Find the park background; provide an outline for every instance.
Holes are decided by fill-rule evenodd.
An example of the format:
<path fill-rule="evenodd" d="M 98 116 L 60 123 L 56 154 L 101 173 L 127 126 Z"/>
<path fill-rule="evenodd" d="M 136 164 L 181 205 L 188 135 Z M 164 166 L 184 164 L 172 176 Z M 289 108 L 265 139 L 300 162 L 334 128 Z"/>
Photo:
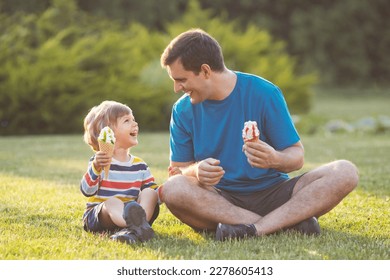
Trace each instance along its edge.
<path fill-rule="evenodd" d="M 390 198 L 390 86 L 390 37 L 389 2 L 384 0 L 339 1 L 233 0 L 196 1 L 118 0 L 107 1 L 97 0 L 0 0 L 0 259 L 303 259 L 389 259 L 390 245 L 389 204 Z M 178 97 L 166 72 L 159 64 L 159 57 L 170 40 L 178 34 L 192 27 L 200 27 L 220 41 L 228 68 L 258 74 L 273 82 L 282 89 L 305 147 L 306 160 L 303 172 L 329 161 L 342 158 L 352 160 L 360 170 L 360 182 L 358 188 L 330 213 L 319 219 L 324 233 L 319 237 L 302 236 L 292 233 L 282 233 L 256 239 L 218 243 L 209 235 L 196 233 L 173 217 L 163 204 L 161 214 L 154 226 L 157 237 L 146 244 L 131 246 L 110 242 L 107 235 L 94 235 L 83 231 L 81 221 L 86 199 L 79 190 L 79 183 L 92 152 L 82 140 L 82 120 L 92 106 L 108 99 L 128 104 L 133 110 L 140 127 L 139 145 L 131 151 L 148 162 L 157 182 L 162 184 L 167 178 L 167 168 L 169 160 L 168 129 L 171 106 Z"/>

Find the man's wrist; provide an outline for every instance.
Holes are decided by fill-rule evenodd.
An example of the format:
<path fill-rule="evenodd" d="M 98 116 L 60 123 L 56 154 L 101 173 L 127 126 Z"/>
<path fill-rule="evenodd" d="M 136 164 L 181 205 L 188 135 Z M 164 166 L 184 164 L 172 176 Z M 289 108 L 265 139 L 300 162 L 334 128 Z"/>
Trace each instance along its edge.
<path fill-rule="evenodd" d="M 198 171 L 198 162 L 197 162 L 195 163 L 194 163 L 186 167 L 182 168 L 181 168 L 183 176 L 184 175 L 193 177 L 198 178 L 197 173 L 198 175 L 197 169 Z"/>

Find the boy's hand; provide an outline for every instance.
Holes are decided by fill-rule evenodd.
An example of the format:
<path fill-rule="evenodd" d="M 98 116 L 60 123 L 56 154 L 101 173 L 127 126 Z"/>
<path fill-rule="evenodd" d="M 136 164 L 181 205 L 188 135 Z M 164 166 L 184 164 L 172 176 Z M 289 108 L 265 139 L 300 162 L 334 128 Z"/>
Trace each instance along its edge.
<path fill-rule="evenodd" d="M 182 174 L 182 172 L 179 167 L 176 167 L 170 166 L 169 165 L 168 170 L 169 177 L 180 174 Z"/>
<path fill-rule="evenodd" d="M 97 171 L 100 172 L 102 171 L 103 167 L 108 165 L 111 163 L 111 159 L 105 152 L 99 151 L 97 153 L 96 151 L 95 157 L 93 161 L 94 166 Z"/>

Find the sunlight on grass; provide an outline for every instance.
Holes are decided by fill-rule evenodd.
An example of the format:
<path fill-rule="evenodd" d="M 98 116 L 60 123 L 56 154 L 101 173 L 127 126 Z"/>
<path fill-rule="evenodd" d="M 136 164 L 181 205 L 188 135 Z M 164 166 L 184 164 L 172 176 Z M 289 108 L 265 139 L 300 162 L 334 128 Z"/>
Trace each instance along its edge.
<path fill-rule="evenodd" d="M 32 260 L 33 259 L 96 260 L 149 259 L 153 260 L 268 259 L 272 260 L 289 259 L 325 260 L 330 259 L 390 259 L 390 178 L 388 174 L 390 163 L 390 134 L 356 134 L 324 134 L 302 135 L 302 139 L 305 149 L 305 164 L 302 170 L 291 174 L 293 176 L 310 170 L 328 162 L 338 159 L 348 159 L 356 164 L 359 170 L 360 180 L 358 187 L 334 209 L 318 219 L 323 232 L 319 237 L 304 236 L 295 233 L 285 232 L 254 239 L 238 241 L 217 242 L 212 234 L 197 233 L 174 217 L 165 206 L 161 205 L 160 215 L 153 225 L 157 236 L 148 243 L 130 246 L 110 241 L 109 234 L 95 234 L 84 232 L 81 219 L 87 199 L 79 191 L 79 182 L 87 167 L 88 161 L 93 154 L 91 150 L 82 140 L 81 135 L 0 137 L 0 145 L 3 149 L 0 154 L 0 245 L 0 259 Z M 138 145 L 131 152 L 144 159 L 148 164 L 158 184 L 163 184 L 167 179 L 167 167 L 169 163 L 169 133 L 149 133 L 141 132 Z M 321 96 L 322 108 L 316 108 L 314 113 L 320 111 L 324 118 L 342 116 L 344 105 L 335 105 L 330 96 Z M 352 104 L 354 108 L 345 119 L 353 119 L 364 113 L 365 98 L 360 103 L 356 99 Z M 377 106 L 384 109 L 383 103 Z"/>
<path fill-rule="evenodd" d="M 389 203 L 386 199 L 371 194 L 361 190 L 357 190 L 352 193 L 334 209 L 324 216 L 320 218 L 320 223 L 324 230 L 328 228 L 339 232 L 349 234 L 347 233 L 355 234 L 358 236 L 363 236 L 377 238 L 384 238 L 386 243 L 390 245 L 389 233 L 385 229 L 389 227 L 390 210 Z"/>
<path fill-rule="evenodd" d="M 69 136 L 60 138 L 73 145 L 60 144 L 57 137 L 43 137 L 44 141 L 34 141 L 38 146 L 36 150 L 42 150 L 38 143 L 44 142 L 47 152 L 41 155 L 45 160 L 38 159 L 32 152 L 26 161 L 23 153 L 17 154 L 10 148 L 2 156 L 7 165 L 2 165 L 0 171 L 0 202 L 0 244 L 2 248 L 0 259 L 206 259 L 389 259 L 389 197 L 390 193 L 388 175 L 385 167 L 390 165 L 389 159 L 383 157 L 383 146 L 389 145 L 387 136 L 366 136 L 360 141 L 351 142 L 349 136 L 337 135 L 330 138 L 315 136 L 303 136 L 306 150 L 306 160 L 303 171 L 307 171 L 329 161 L 339 158 L 349 158 L 359 166 L 361 177 L 359 187 L 334 209 L 319 219 L 323 234 L 318 237 L 306 237 L 298 234 L 282 233 L 260 238 L 241 241 L 216 242 L 213 235 L 197 233 L 176 218 L 162 204 L 160 215 L 153 225 L 157 237 L 146 244 L 132 246 L 111 242 L 107 234 L 96 235 L 83 231 L 81 217 L 85 206 L 86 198 L 81 195 L 78 185 L 91 153 L 77 137 Z M 167 147 L 155 148 L 161 153 L 144 153 L 157 138 L 155 134 L 144 134 L 143 143 L 137 147 L 137 154 L 147 159 L 157 182 L 162 184 L 167 178 Z M 0 138 L 1 142 L 18 147 L 23 146 L 29 138 Z M 62 149 L 60 156 L 53 152 L 59 147 L 71 146 L 80 153 L 69 153 Z M 370 149 L 370 158 L 366 156 L 366 149 Z M 374 146 L 364 146 L 372 141 Z M 166 133 L 162 138 L 167 139 Z M 28 232 L 27 239 L 24 232 Z"/>
<path fill-rule="evenodd" d="M 322 255 L 320 252 L 312 250 L 304 250 L 310 255 L 311 255 L 316 258 L 324 259 L 328 259 L 328 257 Z"/>

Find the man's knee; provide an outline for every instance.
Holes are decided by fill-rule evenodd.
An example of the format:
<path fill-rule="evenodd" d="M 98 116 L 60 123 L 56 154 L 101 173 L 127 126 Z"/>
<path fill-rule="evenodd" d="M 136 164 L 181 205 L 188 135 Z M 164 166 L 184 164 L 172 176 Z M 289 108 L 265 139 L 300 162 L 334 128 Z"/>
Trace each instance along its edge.
<path fill-rule="evenodd" d="M 176 175 L 171 177 L 159 188 L 162 188 L 160 192 L 160 197 L 161 201 L 167 204 L 176 201 L 177 197 L 181 195 L 184 191 L 185 192 L 189 190 L 186 190 L 190 182 L 189 183 L 189 178 L 183 175 Z"/>
<path fill-rule="evenodd" d="M 342 183 L 345 189 L 345 191 L 351 192 L 357 185 L 359 181 L 358 169 L 357 169 L 356 165 L 351 162 L 347 160 L 339 160 L 335 162 L 334 163 L 334 167 L 331 169 L 335 172 L 336 172 L 337 176 Z M 333 176 L 335 175 L 334 173 Z"/>

